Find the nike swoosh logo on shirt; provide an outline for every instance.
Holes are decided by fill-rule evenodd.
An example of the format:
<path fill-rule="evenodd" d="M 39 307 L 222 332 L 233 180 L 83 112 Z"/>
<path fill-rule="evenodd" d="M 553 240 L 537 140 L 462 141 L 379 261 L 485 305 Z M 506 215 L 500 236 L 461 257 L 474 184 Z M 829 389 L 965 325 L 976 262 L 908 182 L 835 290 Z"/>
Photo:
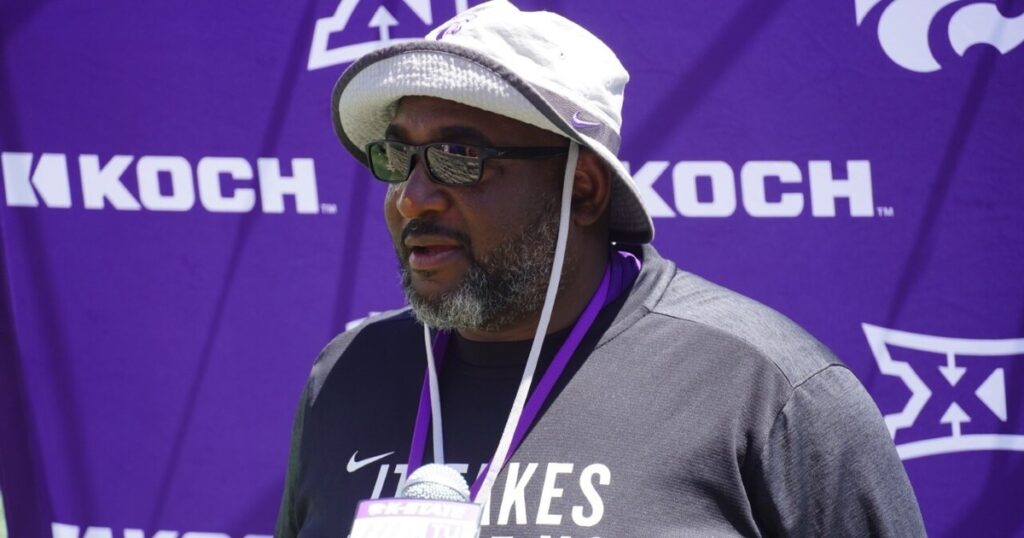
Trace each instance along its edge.
<path fill-rule="evenodd" d="M 352 455 L 346 466 L 347 472 L 352 473 L 367 465 L 383 459 L 393 454 L 394 452 L 390 452 L 367 458 L 360 460 L 356 459 L 358 451 L 355 451 Z"/>

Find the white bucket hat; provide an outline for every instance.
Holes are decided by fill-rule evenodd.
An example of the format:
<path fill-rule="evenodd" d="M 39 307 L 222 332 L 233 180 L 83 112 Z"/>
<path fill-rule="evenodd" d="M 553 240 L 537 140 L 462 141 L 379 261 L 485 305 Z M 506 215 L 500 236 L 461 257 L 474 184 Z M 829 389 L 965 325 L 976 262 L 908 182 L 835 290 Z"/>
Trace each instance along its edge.
<path fill-rule="evenodd" d="M 596 152 L 614 173 L 610 207 L 610 239 L 624 243 L 649 243 L 655 231 L 630 174 L 618 159 L 623 91 L 629 76 L 615 54 L 600 39 L 570 20 L 550 12 L 523 12 L 505 0 L 492 0 L 461 13 L 429 33 L 424 39 L 395 45 L 365 55 L 350 66 L 337 81 L 332 96 L 332 114 L 335 131 L 348 150 L 365 165 L 367 161 L 365 150 L 367 143 L 383 138 L 401 97 L 426 96 L 442 98 L 495 113 L 568 137 Z"/>

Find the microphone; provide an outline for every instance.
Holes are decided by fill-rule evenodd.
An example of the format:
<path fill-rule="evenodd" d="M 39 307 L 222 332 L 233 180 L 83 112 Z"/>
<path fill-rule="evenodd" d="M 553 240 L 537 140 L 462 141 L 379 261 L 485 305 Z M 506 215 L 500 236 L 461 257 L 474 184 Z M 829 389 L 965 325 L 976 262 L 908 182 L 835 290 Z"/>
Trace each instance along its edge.
<path fill-rule="evenodd" d="M 461 474 L 453 468 L 438 464 L 427 464 L 412 472 L 396 499 L 370 499 L 359 502 L 349 538 L 428 538 L 443 536 L 472 538 L 478 536 L 483 506 L 470 502 L 470 489 Z"/>
<path fill-rule="evenodd" d="M 469 502 L 470 490 L 466 481 L 458 471 L 446 465 L 433 463 L 422 466 L 410 475 L 404 487 L 397 497 L 402 498 L 459 502 Z"/>

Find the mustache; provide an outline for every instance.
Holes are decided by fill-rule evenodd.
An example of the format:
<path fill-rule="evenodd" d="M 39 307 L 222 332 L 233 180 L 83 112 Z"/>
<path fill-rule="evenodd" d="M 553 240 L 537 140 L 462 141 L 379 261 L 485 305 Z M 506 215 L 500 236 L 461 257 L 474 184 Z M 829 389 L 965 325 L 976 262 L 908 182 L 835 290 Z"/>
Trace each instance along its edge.
<path fill-rule="evenodd" d="M 400 244 L 404 245 L 405 240 L 409 237 L 415 235 L 430 235 L 448 237 L 456 240 L 467 247 L 470 245 L 470 239 L 465 233 L 438 225 L 436 222 L 418 219 L 414 219 L 407 224 L 403 229 L 400 236 Z"/>

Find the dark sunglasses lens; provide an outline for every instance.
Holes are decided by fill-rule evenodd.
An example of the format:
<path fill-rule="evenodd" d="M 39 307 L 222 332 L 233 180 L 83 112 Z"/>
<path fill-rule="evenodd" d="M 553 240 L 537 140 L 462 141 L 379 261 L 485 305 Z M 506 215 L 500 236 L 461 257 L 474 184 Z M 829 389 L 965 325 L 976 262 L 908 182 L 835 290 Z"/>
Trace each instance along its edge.
<path fill-rule="evenodd" d="M 401 182 L 406 180 L 409 174 L 410 164 L 414 151 L 405 145 L 382 142 L 369 144 L 368 151 L 370 166 L 374 176 L 383 181 L 390 182 Z"/>
<path fill-rule="evenodd" d="M 479 148 L 456 144 L 438 144 L 427 147 L 426 158 L 429 169 L 434 178 L 443 183 L 453 185 L 462 185 L 476 183 L 481 178 L 482 162 Z"/>

